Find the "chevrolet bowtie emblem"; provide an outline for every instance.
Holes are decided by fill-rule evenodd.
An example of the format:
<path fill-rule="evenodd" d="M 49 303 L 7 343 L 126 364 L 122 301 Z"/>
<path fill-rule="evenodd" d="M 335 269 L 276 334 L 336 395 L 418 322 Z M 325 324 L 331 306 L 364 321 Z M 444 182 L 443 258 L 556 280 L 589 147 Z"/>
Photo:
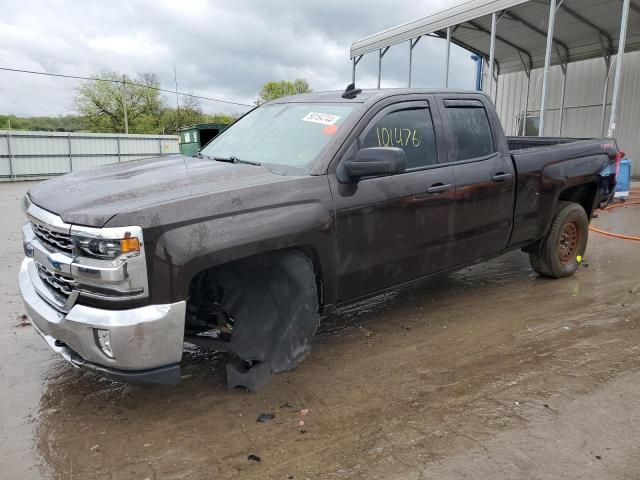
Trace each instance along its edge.
<path fill-rule="evenodd" d="M 51 257 L 49 255 L 47 258 L 48 262 L 54 269 L 59 270 L 61 265 L 62 264 Z"/>

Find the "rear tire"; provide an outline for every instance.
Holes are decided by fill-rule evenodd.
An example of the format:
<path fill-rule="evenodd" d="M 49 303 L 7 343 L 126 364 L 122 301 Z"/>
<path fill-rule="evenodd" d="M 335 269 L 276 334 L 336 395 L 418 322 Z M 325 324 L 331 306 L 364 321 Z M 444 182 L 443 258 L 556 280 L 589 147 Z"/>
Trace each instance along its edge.
<path fill-rule="evenodd" d="M 552 278 L 563 278 L 574 274 L 578 268 L 585 251 L 588 239 L 589 220 L 582 206 L 573 202 L 560 201 L 547 235 L 529 249 L 529 255 L 531 266 L 539 275 Z"/>

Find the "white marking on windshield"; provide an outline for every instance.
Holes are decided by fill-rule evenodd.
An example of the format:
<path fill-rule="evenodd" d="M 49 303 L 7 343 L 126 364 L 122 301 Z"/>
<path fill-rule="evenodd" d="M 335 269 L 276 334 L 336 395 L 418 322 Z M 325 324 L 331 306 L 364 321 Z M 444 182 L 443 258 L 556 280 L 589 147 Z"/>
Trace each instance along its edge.
<path fill-rule="evenodd" d="M 310 112 L 302 119 L 302 121 L 321 124 L 326 125 L 333 125 L 342 117 L 326 113 Z"/>

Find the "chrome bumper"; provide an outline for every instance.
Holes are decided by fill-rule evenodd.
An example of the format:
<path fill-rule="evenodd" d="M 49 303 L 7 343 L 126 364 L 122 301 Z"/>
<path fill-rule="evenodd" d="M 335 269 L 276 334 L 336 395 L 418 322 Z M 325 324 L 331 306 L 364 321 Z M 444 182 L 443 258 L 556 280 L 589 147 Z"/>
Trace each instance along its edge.
<path fill-rule="evenodd" d="M 76 304 L 67 312 L 60 311 L 44 300 L 36 291 L 46 290 L 38 273 L 33 259 L 25 258 L 21 266 L 19 277 L 19 285 L 26 309 L 37 331 L 54 350 L 75 366 L 87 368 L 118 379 L 142 380 L 147 374 L 150 382 L 158 374 L 176 371 L 179 379 L 178 363 L 182 356 L 186 305 L 184 301 L 172 304 L 147 306 L 125 310 L 106 310 Z M 96 344 L 94 333 L 95 328 L 109 330 L 114 359 L 107 357 Z"/>

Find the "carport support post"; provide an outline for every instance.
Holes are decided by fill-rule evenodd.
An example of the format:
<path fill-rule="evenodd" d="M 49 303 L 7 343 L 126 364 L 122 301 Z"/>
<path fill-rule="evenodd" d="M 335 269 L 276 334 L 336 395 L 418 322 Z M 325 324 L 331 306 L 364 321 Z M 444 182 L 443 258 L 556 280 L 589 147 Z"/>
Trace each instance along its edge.
<path fill-rule="evenodd" d="M 603 91 L 603 96 L 601 114 L 600 135 L 605 135 L 605 126 L 606 106 L 608 94 L 610 75 L 612 66 L 610 60 L 605 59 L 605 65 L 606 69 L 605 74 L 605 83 Z M 614 58 L 614 63 L 616 60 Z"/>
<path fill-rule="evenodd" d="M 525 105 L 521 131 L 521 135 L 524 136 L 526 135 L 526 122 L 528 114 L 528 103 L 530 91 L 531 77 L 531 72 L 529 69 L 525 69 L 525 73 L 527 78 L 526 90 Z"/>
<path fill-rule="evenodd" d="M 355 57 L 352 58 L 353 63 L 352 70 L 352 82 L 355 86 L 356 74 L 356 69 L 357 65 L 362 58 L 362 55 L 359 55 L 357 58 Z"/>
<path fill-rule="evenodd" d="M 409 68 L 408 83 L 408 87 L 411 88 L 412 82 L 412 59 L 413 55 L 412 53 L 414 48 L 420 39 L 422 37 L 417 37 L 415 40 L 411 39 L 409 41 Z"/>
<path fill-rule="evenodd" d="M 357 64 L 356 59 L 354 56 L 352 59 L 352 82 L 355 86 L 356 67 Z"/>
<path fill-rule="evenodd" d="M 561 101 L 559 127 L 559 135 L 557 136 L 562 136 L 563 126 L 563 121 L 565 110 L 565 97 L 567 77 L 568 63 L 563 63 L 565 64 L 561 64 L 561 67 L 563 75 L 563 80 L 561 92 Z"/>
<path fill-rule="evenodd" d="M 489 65 L 489 71 L 488 94 L 490 98 L 493 98 L 493 72 L 494 68 L 495 46 L 496 26 L 497 20 L 497 16 L 496 12 L 492 13 L 491 24 L 490 48 Z"/>
<path fill-rule="evenodd" d="M 380 89 L 381 87 L 381 83 L 382 63 L 382 59 L 390 47 L 388 45 L 387 47 L 379 49 L 378 70 L 378 75 L 377 88 Z"/>
<path fill-rule="evenodd" d="M 382 62 L 382 58 L 383 54 L 382 53 L 382 49 L 379 49 L 378 69 L 377 88 L 380 89 L 381 85 L 381 78 Z"/>
<path fill-rule="evenodd" d="M 546 104 L 548 76 L 551 57 L 551 52 L 553 44 L 553 38 L 556 8 L 556 0 L 550 0 L 550 6 L 546 45 L 544 70 L 543 71 L 543 79 L 541 101 L 539 127 L 539 136 L 544 136 L 544 125 Z"/>
<path fill-rule="evenodd" d="M 449 88 L 449 83 L 450 61 L 450 57 L 451 35 L 451 27 L 447 27 L 447 37 L 446 56 L 445 79 L 445 88 Z"/>
<path fill-rule="evenodd" d="M 630 4 L 630 0 L 624 0 L 622 12 L 621 26 L 619 44 L 616 61 L 616 70 L 612 98 L 611 110 L 607 137 L 613 137 L 616 126 L 616 115 L 622 71 L 624 56 L 628 18 Z"/>

